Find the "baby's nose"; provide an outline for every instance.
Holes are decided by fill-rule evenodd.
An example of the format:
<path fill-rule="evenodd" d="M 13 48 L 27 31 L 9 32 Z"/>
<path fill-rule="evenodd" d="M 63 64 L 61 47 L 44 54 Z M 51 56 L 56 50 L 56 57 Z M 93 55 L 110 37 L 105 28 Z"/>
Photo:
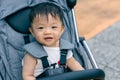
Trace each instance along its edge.
<path fill-rule="evenodd" d="M 51 34 L 52 33 L 50 29 L 46 29 L 44 32 L 44 34 Z"/>

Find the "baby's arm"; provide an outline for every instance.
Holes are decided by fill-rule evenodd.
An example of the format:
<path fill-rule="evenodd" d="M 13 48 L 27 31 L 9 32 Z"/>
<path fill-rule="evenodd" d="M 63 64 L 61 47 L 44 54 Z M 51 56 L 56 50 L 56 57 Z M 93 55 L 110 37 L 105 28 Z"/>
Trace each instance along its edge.
<path fill-rule="evenodd" d="M 73 71 L 82 70 L 84 70 L 84 68 L 80 65 L 78 61 L 73 58 L 75 57 L 70 57 L 72 58 L 67 59 L 67 64 L 69 68 Z"/>
<path fill-rule="evenodd" d="M 36 78 L 34 76 L 34 71 L 36 64 L 36 59 L 30 55 L 28 54 L 26 54 L 24 59 L 23 66 L 23 71 L 22 76 L 23 74 L 23 80 L 36 80 Z"/>

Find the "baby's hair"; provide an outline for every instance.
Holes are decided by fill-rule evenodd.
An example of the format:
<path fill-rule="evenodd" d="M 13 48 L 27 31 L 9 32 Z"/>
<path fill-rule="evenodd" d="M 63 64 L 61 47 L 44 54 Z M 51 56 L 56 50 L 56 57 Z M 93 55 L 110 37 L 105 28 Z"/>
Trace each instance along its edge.
<path fill-rule="evenodd" d="M 52 3 L 41 3 L 33 7 L 32 8 L 30 15 L 30 20 L 32 25 L 34 18 L 38 15 L 42 15 L 47 17 L 47 21 L 48 19 L 48 14 L 49 14 L 53 17 L 55 17 L 53 18 L 59 17 L 62 23 L 62 25 L 64 25 L 63 22 L 63 14 L 62 9 L 58 6 Z"/>

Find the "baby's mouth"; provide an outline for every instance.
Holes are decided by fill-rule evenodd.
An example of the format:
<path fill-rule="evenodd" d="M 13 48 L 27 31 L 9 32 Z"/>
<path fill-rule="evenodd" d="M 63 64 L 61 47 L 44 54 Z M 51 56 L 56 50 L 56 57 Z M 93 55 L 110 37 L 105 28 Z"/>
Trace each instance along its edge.
<path fill-rule="evenodd" d="M 45 37 L 44 39 L 48 41 L 52 40 L 54 38 L 52 37 Z"/>

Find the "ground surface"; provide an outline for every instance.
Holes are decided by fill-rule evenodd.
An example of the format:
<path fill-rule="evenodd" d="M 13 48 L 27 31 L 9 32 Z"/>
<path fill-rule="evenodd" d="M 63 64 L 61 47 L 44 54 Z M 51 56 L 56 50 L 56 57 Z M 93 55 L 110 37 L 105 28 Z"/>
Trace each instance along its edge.
<path fill-rule="evenodd" d="M 75 7 L 76 18 L 78 27 L 79 35 L 84 36 L 85 36 L 86 39 L 89 47 L 92 52 L 95 59 L 99 67 L 100 68 L 104 70 L 106 75 L 105 80 L 120 80 L 120 43 L 120 35 L 119 37 L 120 31 L 120 8 L 119 10 L 120 4 L 120 0 L 76 0 L 78 1 L 76 6 Z"/>
<path fill-rule="evenodd" d="M 91 38 L 87 41 L 89 47 L 92 52 L 95 59 L 99 67 L 100 68 L 104 70 L 106 75 L 105 80 L 120 80 L 120 43 L 119 45 L 120 41 L 120 35 L 119 37 L 120 31 L 120 21 L 118 21 L 118 22 L 109 27 L 100 33 L 95 36 Z"/>

